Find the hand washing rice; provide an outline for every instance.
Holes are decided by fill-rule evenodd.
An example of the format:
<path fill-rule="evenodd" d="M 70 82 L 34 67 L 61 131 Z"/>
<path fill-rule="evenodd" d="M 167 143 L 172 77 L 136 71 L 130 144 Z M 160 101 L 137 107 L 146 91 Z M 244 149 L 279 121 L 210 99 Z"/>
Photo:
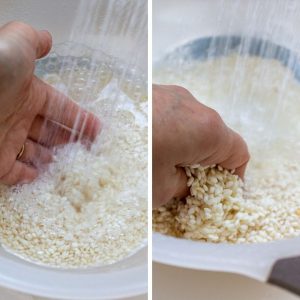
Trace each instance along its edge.
<path fill-rule="evenodd" d="M 298 161 L 300 157 L 300 101 L 300 85 L 294 77 L 292 73 L 275 60 L 265 60 L 253 57 L 239 57 L 235 55 L 202 62 L 194 62 L 185 64 L 179 72 L 169 67 L 160 67 L 154 77 L 158 83 L 181 85 L 191 91 L 197 99 L 218 110 L 227 123 L 245 137 L 251 153 L 251 157 L 244 183 L 235 175 L 219 166 L 204 167 L 197 165 L 185 167 L 191 194 L 184 199 L 175 199 L 166 205 L 153 211 L 153 229 L 158 232 L 179 237 L 209 242 L 250 243 L 271 241 L 300 235 L 300 167 Z"/>
<path fill-rule="evenodd" d="M 117 79 L 113 78 L 100 95 L 94 94 L 89 96 L 96 101 L 88 103 L 88 108 L 98 116 L 104 124 L 103 130 L 89 151 L 79 143 L 73 144 L 57 149 L 54 160 L 35 182 L 15 188 L 0 186 L 0 244 L 11 252 L 27 260 L 46 265 L 69 268 L 105 265 L 117 262 L 132 254 L 144 245 L 147 237 L 147 101 L 133 101 L 119 89 Z M 76 96 L 85 87 L 87 76 L 78 81 L 81 85 L 72 84 L 68 92 Z M 62 84 L 63 79 L 53 76 L 47 77 L 49 82 Z M 71 76 L 84 76 L 79 71 Z M 102 80 L 98 73 L 93 76 Z M 117 94 L 117 105 L 113 104 Z"/>

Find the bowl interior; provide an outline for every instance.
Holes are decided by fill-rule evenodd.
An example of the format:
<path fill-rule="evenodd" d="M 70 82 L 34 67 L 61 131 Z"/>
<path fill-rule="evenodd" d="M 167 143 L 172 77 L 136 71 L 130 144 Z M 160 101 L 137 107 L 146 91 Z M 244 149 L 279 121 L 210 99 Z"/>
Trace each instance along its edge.
<path fill-rule="evenodd" d="M 300 80 L 300 64 L 298 56 L 296 53 L 285 47 L 273 42 L 272 41 L 257 37 L 232 35 L 228 36 L 223 35 L 217 36 L 202 37 L 191 41 L 181 46 L 177 47 L 172 51 L 168 53 L 155 63 L 154 68 L 164 64 L 180 64 L 184 61 L 189 61 L 198 60 L 203 61 L 211 58 L 215 58 L 223 56 L 227 56 L 234 53 L 241 55 L 257 56 L 266 59 L 274 59 L 281 62 L 286 67 L 290 68 L 298 80 Z"/>
<path fill-rule="evenodd" d="M 215 244 L 176 238 L 170 236 L 166 236 L 158 233 L 154 233 L 153 238 L 153 259 L 158 262 L 171 265 L 202 270 L 220 271 L 241 273 L 259 280 L 266 280 L 273 263 L 280 258 L 294 256 L 299 254 L 300 237 L 276 241 L 267 243 L 249 244 Z M 154 69 L 165 65 L 179 68 L 183 62 L 192 62 L 196 60 L 204 61 L 208 59 L 237 53 L 243 55 L 257 56 L 266 59 L 274 59 L 279 61 L 286 67 L 291 69 L 296 79 L 300 82 L 300 68 L 298 56 L 292 51 L 287 48 L 267 40 L 256 37 L 228 36 L 220 36 L 199 38 L 178 47 L 164 56 L 155 63 Z"/>

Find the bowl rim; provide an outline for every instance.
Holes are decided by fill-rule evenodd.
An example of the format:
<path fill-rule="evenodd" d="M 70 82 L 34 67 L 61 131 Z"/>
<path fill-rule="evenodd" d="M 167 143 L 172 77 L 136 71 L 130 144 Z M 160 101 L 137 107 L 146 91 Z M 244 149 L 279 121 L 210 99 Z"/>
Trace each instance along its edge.
<path fill-rule="evenodd" d="M 42 266 L 25 261 L 15 255 L 5 252 L 5 256 L 0 256 L 0 263 L 1 267 L 0 274 L 0 286 L 6 288 L 16 291 L 35 296 L 46 297 L 54 299 L 85 300 L 118 299 L 140 295 L 147 293 L 148 285 L 147 271 L 148 267 L 147 258 L 144 257 L 147 255 L 147 247 L 143 247 L 139 252 L 144 258 L 142 264 L 137 264 L 128 268 L 120 268 L 112 271 L 106 270 L 99 273 L 96 268 L 90 268 L 85 270 L 79 269 L 60 269 Z"/>

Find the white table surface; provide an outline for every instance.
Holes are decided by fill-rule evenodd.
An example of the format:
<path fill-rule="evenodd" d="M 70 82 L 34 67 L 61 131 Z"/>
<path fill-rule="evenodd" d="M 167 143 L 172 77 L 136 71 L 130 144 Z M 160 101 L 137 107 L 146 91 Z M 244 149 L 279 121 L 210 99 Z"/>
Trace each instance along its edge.
<path fill-rule="evenodd" d="M 192 270 L 180 268 L 154 263 L 153 266 L 153 300 L 228 300 L 299 300 L 300 297 L 294 295 L 279 288 L 259 282 L 255 280 L 234 274 Z"/>
<path fill-rule="evenodd" d="M 0 288 L 0 300 L 53 300 L 48 298 L 44 298 L 28 295 L 27 295 L 13 291 L 2 288 Z M 141 296 L 126 298 L 122 299 L 124 300 L 147 300 L 147 295 L 143 295 Z"/>

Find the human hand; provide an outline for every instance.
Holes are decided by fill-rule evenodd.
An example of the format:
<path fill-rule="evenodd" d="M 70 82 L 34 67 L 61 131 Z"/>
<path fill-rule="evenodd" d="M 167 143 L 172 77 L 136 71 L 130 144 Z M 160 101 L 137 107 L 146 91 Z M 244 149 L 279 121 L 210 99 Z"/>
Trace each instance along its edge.
<path fill-rule="evenodd" d="M 26 24 L 18 22 L 11 22 L 0 28 L 0 103 L 1 107 L 0 116 L 0 182 L 9 185 L 30 182 L 38 176 L 38 165 L 51 162 L 51 147 L 69 142 L 71 137 L 75 140 L 80 138 L 92 141 L 100 130 L 100 122 L 93 114 L 83 110 L 69 98 L 34 76 L 35 60 L 48 54 L 52 45 L 51 35 L 46 31 L 39 31 Z M 24 152 L 20 158 L 16 159 L 24 145 Z"/>
<path fill-rule="evenodd" d="M 247 146 L 243 139 L 235 132 L 226 126 L 217 112 L 210 108 L 200 103 L 185 89 L 179 86 L 153 85 L 153 206 L 158 207 L 166 203 L 174 197 L 183 197 L 188 195 L 187 178 L 183 166 L 201 163 L 202 166 L 217 164 L 229 170 L 235 169 L 235 173 L 243 178 L 247 163 L 250 157 L 248 151 Z"/>

